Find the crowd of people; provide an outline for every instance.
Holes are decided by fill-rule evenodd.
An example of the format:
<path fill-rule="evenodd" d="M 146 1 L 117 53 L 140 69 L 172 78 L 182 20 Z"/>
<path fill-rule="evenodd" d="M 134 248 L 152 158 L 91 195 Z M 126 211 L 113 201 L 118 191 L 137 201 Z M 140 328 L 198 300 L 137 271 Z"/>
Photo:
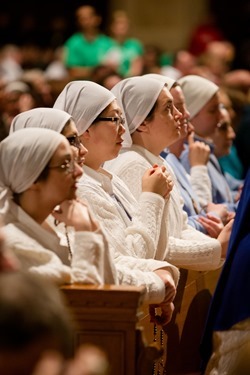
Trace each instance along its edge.
<path fill-rule="evenodd" d="M 0 57 L 0 137 L 0 214 L 3 225 L 0 238 L 0 283 L 7 286 L 0 293 L 0 326 L 6 329 L 0 340 L 0 373 L 15 375 L 22 374 L 39 375 L 50 361 L 55 367 L 54 375 L 59 374 L 63 362 L 72 360 L 67 344 L 70 327 L 56 288 L 47 293 L 47 283 L 58 286 L 71 283 L 100 285 L 107 284 L 143 286 L 152 322 L 162 326 L 170 323 L 181 269 L 208 271 L 223 267 L 209 312 L 202 345 L 202 371 L 206 374 L 232 374 L 232 369 L 239 365 L 240 347 L 247 347 L 250 332 L 248 294 L 249 238 L 249 145 L 250 71 L 229 69 L 234 56 L 234 48 L 227 40 L 211 41 L 200 58 L 186 50 L 178 51 L 171 65 L 163 65 L 164 55 L 129 35 L 129 19 L 124 11 L 115 11 L 110 24 L 109 36 L 100 32 L 101 18 L 93 7 L 84 5 L 76 10 L 78 29 L 57 52 L 56 60 L 45 70 L 23 68 L 21 50 L 16 46 L 5 46 Z M 24 305 L 33 306 L 32 297 L 40 287 L 41 299 L 34 300 L 34 321 L 9 335 L 12 316 L 17 315 L 26 322 L 28 312 Z M 97 374 L 93 369 L 88 371 L 79 359 L 93 352 L 96 348 L 84 348 L 64 373 Z M 107 363 L 100 353 L 96 353 L 96 360 L 102 361 L 102 374 L 106 374 Z M 23 355 L 14 364 L 11 359 L 21 347 Z M 37 345 L 29 360 L 25 360 L 34 341 Z M 47 322 L 38 314 L 44 309 L 48 311 Z M 40 362 L 42 352 L 54 351 Z M 55 299 L 55 310 L 51 311 L 51 299 Z M 14 313 L 9 316 L 4 309 Z"/>

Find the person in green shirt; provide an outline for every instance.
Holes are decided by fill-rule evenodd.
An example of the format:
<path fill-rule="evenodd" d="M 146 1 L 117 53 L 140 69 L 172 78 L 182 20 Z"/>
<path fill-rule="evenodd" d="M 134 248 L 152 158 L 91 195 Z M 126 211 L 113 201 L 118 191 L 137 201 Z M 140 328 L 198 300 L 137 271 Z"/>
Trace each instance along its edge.
<path fill-rule="evenodd" d="M 65 58 L 64 62 L 72 79 L 88 79 L 93 68 L 102 63 L 107 52 L 111 47 L 115 45 L 115 41 L 111 38 L 100 31 L 101 17 L 97 12 L 95 8 L 89 5 L 82 5 L 76 9 L 76 18 L 79 30 L 66 40 L 64 47 L 65 47 Z"/>
<path fill-rule="evenodd" d="M 119 10 L 113 12 L 111 19 L 109 30 L 110 36 L 115 40 L 115 46 L 111 48 L 106 56 L 105 60 L 108 64 L 112 62 L 118 73 L 124 77 L 140 75 L 142 67 L 142 56 L 144 52 L 144 47 L 142 42 L 138 39 L 129 36 L 129 28 L 130 26 L 129 19 L 125 11 Z"/>

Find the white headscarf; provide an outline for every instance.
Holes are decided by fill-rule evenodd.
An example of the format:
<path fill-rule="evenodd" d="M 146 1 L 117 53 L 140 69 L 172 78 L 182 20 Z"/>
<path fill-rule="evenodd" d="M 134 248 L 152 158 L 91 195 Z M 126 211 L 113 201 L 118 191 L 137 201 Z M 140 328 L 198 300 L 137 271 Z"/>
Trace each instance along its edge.
<path fill-rule="evenodd" d="M 39 108 L 35 108 L 21 113 L 14 117 L 11 124 L 10 129 L 10 134 L 18 130 L 31 127 L 34 128 L 46 128 L 51 129 L 60 133 L 61 133 L 66 124 L 72 117 L 67 113 L 61 110 L 44 107 Z"/>
<path fill-rule="evenodd" d="M 188 75 L 181 77 L 178 81 L 182 89 L 185 99 L 188 110 L 190 113 L 190 119 L 192 119 L 207 103 L 215 94 L 219 89 L 217 85 L 211 81 L 203 77 L 196 75 Z"/>
<path fill-rule="evenodd" d="M 37 179 L 50 160 L 60 143 L 64 141 L 65 143 L 65 137 L 54 131 L 46 129 L 31 128 L 33 129 L 22 129 L 6 137 L 0 144 L 0 213 L 5 214 L 8 209 L 8 201 L 10 200 L 14 193 L 22 193 L 32 185 Z"/>
<path fill-rule="evenodd" d="M 73 118 L 76 124 L 80 136 L 88 129 L 95 119 L 109 104 L 115 100 L 115 96 L 108 90 L 102 86 L 94 82 L 90 81 L 73 81 L 68 83 L 59 95 L 57 99 L 54 104 L 54 108 L 60 109 L 65 111 L 70 114 Z"/>
<path fill-rule="evenodd" d="M 177 81 L 172 78 L 169 77 L 161 74 L 151 73 L 149 73 L 142 76 L 146 77 L 153 78 L 158 80 L 161 81 L 165 82 L 167 85 L 168 90 L 170 91 L 173 86 L 173 85 L 177 83 Z"/>
<path fill-rule="evenodd" d="M 130 135 L 140 126 L 147 116 L 157 100 L 161 92 L 165 85 L 164 81 L 157 80 L 153 78 L 144 76 L 138 77 L 133 77 L 125 79 L 117 83 L 111 90 L 117 98 L 118 105 L 122 108 L 123 113 L 125 117 L 125 125 L 126 131 L 123 137 L 124 141 L 123 143 L 123 147 L 130 147 L 132 143 L 132 139 Z"/>

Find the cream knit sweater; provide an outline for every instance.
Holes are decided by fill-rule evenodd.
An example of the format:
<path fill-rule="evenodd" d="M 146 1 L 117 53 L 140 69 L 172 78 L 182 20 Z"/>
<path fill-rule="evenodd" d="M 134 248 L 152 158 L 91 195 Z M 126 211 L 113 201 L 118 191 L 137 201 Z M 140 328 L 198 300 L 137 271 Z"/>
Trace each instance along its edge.
<path fill-rule="evenodd" d="M 183 204 L 176 182 L 170 196 L 169 205 L 168 210 L 164 210 L 164 216 L 163 221 L 167 228 L 169 235 L 169 239 L 167 253 L 164 259 L 177 266 L 194 270 L 211 270 L 220 267 L 222 263 L 221 258 L 221 246 L 218 240 L 211 238 L 191 227 L 187 223 L 187 215 L 182 208 Z M 143 147 L 132 145 L 130 149 L 124 149 L 117 158 L 109 162 L 105 163 L 105 168 L 120 177 L 126 184 L 135 198 L 138 200 L 141 193 L 141 179 L 146 170 L 154 164 L 165 165 L 167 169 L 172 175 L 173 180 L 176 181 L 174 173 L 171 168 L 163 158 L 155 156 Z"/>

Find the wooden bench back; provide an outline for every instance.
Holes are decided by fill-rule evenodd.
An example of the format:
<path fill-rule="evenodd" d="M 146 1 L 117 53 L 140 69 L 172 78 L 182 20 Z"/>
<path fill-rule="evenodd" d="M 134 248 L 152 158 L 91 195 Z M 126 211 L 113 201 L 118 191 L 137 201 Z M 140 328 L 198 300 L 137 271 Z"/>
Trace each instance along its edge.
<path fill-rule="evenodd" d="M 217 282 L 221 269 L 207 272 L 189 271 L 181 269 L 181 275 L 175 300 L 175 310 L 171 321 L 163 330 L 151 323 L 148 312 L 148 307 L 143 305 L 144 288 L 121 286 L 85 286 L 71 285 L 62 288 L 71 311 L 76 326 L 73 344 L 76 347 L 83 343 L 92 343 L 103 349 L 107 355 L 110 365 L 110 375 L 176 375 L 199 374 L 200 359 L 199 354 L 199 346 L 205 322 L 209 304 Z"/>

